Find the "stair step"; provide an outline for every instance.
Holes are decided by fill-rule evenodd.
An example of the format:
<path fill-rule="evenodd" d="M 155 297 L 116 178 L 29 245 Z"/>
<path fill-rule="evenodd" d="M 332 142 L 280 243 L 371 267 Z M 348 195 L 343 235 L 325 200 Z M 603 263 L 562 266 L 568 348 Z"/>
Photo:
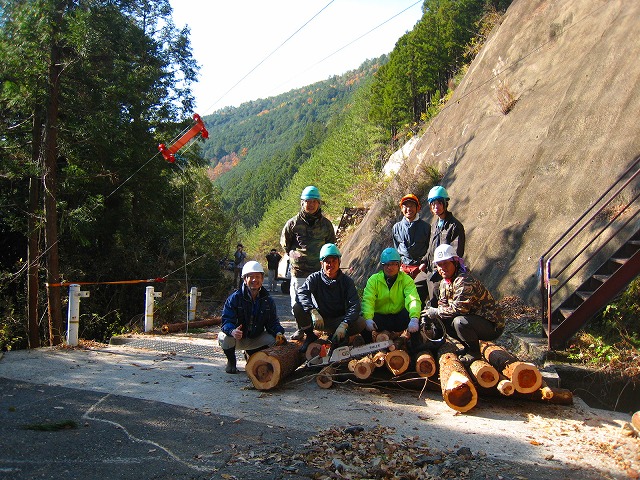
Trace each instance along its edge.
<path fill-rule="evenodd" d="M 559 311 L 562 316 L 566 319 L 574 312 L 575 312 L 575 309 L 560 309 Z"/>
<path fill-rule="evenodd" d="M 612 275 L 600 274 L 595 274 L 591 277 L 603 283 L 607 281 L 611 276 Z"/>
<path fill-rule="evenodd" d="M 610 260 L 615 263 L 617 263 L 621 265 L 623 265 L 627 262 L 628 258 L 615 258 L 611 257 Z"/>
<path fill-rule="evenodd" d="M 593 292 L 583 291 L 576 291 L 575 294 L 584 301 L 585 301 L 590 298 Z"/>
<path fill-rule="evenodd" d="M 640 246 L 640 240 L 630 240 L 626 243 L 630 245 Z"/>

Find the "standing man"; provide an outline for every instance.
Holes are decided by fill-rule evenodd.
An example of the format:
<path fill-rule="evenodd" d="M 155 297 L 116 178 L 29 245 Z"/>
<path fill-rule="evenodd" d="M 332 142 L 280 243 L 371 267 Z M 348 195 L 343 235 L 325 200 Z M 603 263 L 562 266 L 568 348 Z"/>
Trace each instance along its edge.
<path fill-rule="evenodd" d="M 433 260 L 436 248 L 443 244 L 448 244 L 454 249 L 458 257 L 462 258 L 465 250 L 465 230 L 461 222 L 448 210 L 449 196 L 447 190 L 441 186 L 434 186 L 427 195 L 430 209 L 436 219 L 432 229 L 432 233 L 426 255 L 420 261 L 420 272 L 415 280 L 419 295 L 425 307 L 431 306 L 435 307 L 438 303 L 439 285 L 442 278 Z"/>
<path fill-rule="evenodd" d="M 277 283 L 277 274 L 279 263 L 282 257 L 276 250 L 274 247 L 266 256 L 268 267 L 269 291 L 273 292 L 276 291 Z"/>
<path fill-rule="evenodd" d="M 299 302 L 294 306 L 293 311 L 299 329 L 306 334 L 306 339 L 299 351 L 305 353 L 310 343 L 318 339 L 313 329 L 328 333 L 334 346 L 340 345 L 351 335 L 355 335 L 363 331 L 365 323 L 364 319 L 360 317 L 360 300 L 353 280 L 347 275 L 341 272 L 340 267 L 341 253 L 336 245 L 331 242 L 322 246 L 319 256 L 321 264 L 321 270 L 310 274 L 299 288 L 298 293 Z"/>
<path fill-rule="evenodd" d="M 401 270 L 414 279 L 419 272 L 420 259 L 426 254 L 431 231 L 430 225 L 424 220 L 420 218 L 419 212 L 421 208 L 420 202 L 416 195 L 412 194 L 407 194 L 400 200 L 400 207 L 402 212 L 403 218 L 393 226 L 393 240 L 395 249 L 399 252 L 402 260 L 401 266 Z"/>
<path fill-rule="evenodd" d="M 248 261 L 242 269 L 242 285 L 227 298 L 223 307 L 221 331 L 218 335 L 218 341 L 227 359 L 226 373 L 237 373 L 235 348 L 243 349 L 250 355 L 256 351 L 275 344 L 280 345 L 286 343 L 285 333 L 277 315 L 275 302 L 262 286 L 264 278 L 264 270 L 258 261 Z"/>
<path fill-rule="evenodd" d="M 310 274 L 319 270 L 320 260 L 320 249 L 325 243 L 336 243 L 335 231 L 332 223 L 322 215 L 320 191 L 314 186 L 306 186 L 301 193 L 301 208 L 299 213 L 287 221 L 282 231 L 280 243 L 283 248 L 289 255 L 291 271 L 291 279 L 290 290 L 292 313 L 299 303 L 298 296 L 298 289 Z M 300 340 L 304 338 L 304 332 L 299 329 L 291 336 L 292 340 Z"/>
<path fill-rule="evenodd" d="M 239 288 L 242 283 L 241 276 L 241 272 L 245 264 L 246 254 L 243 250 L 243 245 L 238 242 L 236 251 L 234 253 L 234 279 L 233 288 Z"/>

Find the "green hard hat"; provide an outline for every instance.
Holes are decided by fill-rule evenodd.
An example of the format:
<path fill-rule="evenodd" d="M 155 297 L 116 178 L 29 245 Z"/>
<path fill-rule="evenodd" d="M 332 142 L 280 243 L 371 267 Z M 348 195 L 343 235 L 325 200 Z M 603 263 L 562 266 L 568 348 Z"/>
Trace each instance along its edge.
<path fill-rule="evenodd" d="M 333 256 L 340 258 L 342 255 L 338 248 L 334 243 L 328 243 L 323 245 L 320 251 L 319 257 L 322 262 L 326 257 Z"/>
<path fill-rule="evenodd" d="M 394 261 L 401 262 L 401 258 L 400 255 L 395 248 L 390 247 L 383 250 L 380 257 L 380 263 L 383 265 L 390 262 Z"/>
<path fill-rule="evenodd" d="M 435 186 L 429 191 L 428 198 L 428 202 L 430 203 L 435 200 L 440 199 L 445 200 L 449 200 L 449 196 L 448 193 L 444 187 L 440 186 Z"/>
<path fill-rule="evenodd" d="M 308 186 L 303 189 L 300 199 L 305 200 L 312 200 L 310 199 L 321 200 L 320 193 L 317 187 L 313 186 Z"/>

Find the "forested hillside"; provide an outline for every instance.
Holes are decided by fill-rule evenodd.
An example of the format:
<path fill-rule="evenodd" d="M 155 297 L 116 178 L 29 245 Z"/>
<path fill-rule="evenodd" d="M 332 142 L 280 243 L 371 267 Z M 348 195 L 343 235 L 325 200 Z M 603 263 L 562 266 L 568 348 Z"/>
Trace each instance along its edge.
<path fill-rule="evenodd" d="M 376 72 L 380 65 L 387 61 L 385 56 L 365 62 L 357 69 L 338 76 L 273 97 L 246 102 L 238 107 L 229 107 L 204 117 L 210 136 L 204 143 L 202 153 L 213 168 L 209 175 L 221 189 L 225 205 L 245 228 L 255 226 L 262 217 L 269 202 L 277 198 L 304 162 L 310 158 L 314 148 L 321 144 L 337 119 L 350 103 L 354 92 Z"/>

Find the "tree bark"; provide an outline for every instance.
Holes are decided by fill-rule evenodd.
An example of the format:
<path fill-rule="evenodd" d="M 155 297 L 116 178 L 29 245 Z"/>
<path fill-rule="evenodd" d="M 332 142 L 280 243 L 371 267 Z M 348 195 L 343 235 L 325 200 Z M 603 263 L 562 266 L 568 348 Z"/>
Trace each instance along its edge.
<path fill-rule="evenodd" d="M 500 346 L 489 342 L 481 342 L 481 351 L 485 359 L 499 371 L 512 381 L 514 388 L 521 393 L 531 393 L 541 388 L 542 377 L 536 366 L 530 363 L 521 362 L 517 357 Z"/>
<path fill-rule="evenodd" d="M 44 189 L 45 224 L 45 242 L 47 253 L 48 284 L 47 289 L 49 329 L 49 344 L 53 346 L 62 343 L 63 334 L 62 325 L 61 291 L 59 286 L 52 286 L 60 283 L 59 266 L 57 216 L 57 156 L 58 148 L 57 143 L 59 107 L 60 78 L 62 71 L 62 49 L 60 45 L 58 36 L 61 28 L 62 16 L 65 6 L 65 1 L 58 1 L 55 5 L 55 11 L 53 15 L 50 52 L 49 79 L 49 92 L 43 144 L 44 156 L 44 175 L 43 179 Z"/>
<path fill-rule="evenodd" d="M 304 362 L 304 356 L 300 355 L 299 351 L 300 345 L 296 342 L 290 342 L 284 345 L 270 347 L 264 350 L 259 351 L 251 355 L 246 365 L 245 369 L 255 388 L 259 390 L 269 390 L 279 385 L 281 381 L 295 371 Z"/>

